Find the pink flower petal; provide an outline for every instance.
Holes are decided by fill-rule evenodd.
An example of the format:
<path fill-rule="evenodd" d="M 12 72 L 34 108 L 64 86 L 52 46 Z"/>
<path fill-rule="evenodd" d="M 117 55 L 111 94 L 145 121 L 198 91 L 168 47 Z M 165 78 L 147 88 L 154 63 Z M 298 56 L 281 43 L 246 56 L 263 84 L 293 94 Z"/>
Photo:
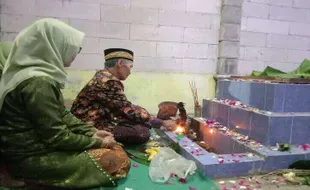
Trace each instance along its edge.
<path fill-rule="evenodd" d="M 176 177 L 176 174 L 172 173 L 170 175 L 171 179 L 172 178 Z"/>
<path fill-rule="evenodd" d="M 231 188 L 237 189 L 240 187 L 237 185 L 233 185 L 233 187 Z"/>
<path fill-rule="evenodd" d="M 310 145 L 308 144 L 304 144 L 300 146 L 302 147 L 301 148 L 305 151 L 308 151 L 306 150 L 310 149 Z"/>
<path fill-rule="evenodd" d="M 241 161 L 236 159 L 235 159 L 231 160 L 236 163 L 239 163 Z"/>
<path fill-rule="evenodd" d="M 134 162 L 133 167 L 139 167 L 139 166 L 136 162 L 135 164 Z"/>
<path fill-rule="evenodd" d="M 170 181 L 166 181 L 165 184 L 172 184 L 172 182 Z"/>
<path fill-rule="evenodd" d="M 244 180 L 243 180 L 239 182 L 239 185 L 244 186 L 246 185 L 246 181 Z"/>
<path fill-rule="evenodd" d="M 222 187 L 222 189 L 220 190 L 230 190 L 226 187 Z"/>
<path fill-rule="evenodd" d="M 197 189 L 193 187 L 189 187 L 189 190 L 195 190 Z"/>
<path fill-rule="evenodd" d="M 224 164 L 224 159 L 218 159 L 218 163 L 222 164 L 223 162 Z"/>

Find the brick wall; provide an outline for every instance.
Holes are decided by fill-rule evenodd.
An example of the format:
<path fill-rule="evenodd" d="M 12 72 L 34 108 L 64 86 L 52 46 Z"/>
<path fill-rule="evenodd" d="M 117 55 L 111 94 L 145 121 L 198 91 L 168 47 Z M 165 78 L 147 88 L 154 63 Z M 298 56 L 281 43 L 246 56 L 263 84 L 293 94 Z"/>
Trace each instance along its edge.
<path fill-rule="evenodd" d="M 19 31 L 37 19 L 45 17 L 51 17 L 58 18 L 78 29 L 86 33 L 86 37 L 81 55 L 79 55 L 71 69 L 93 69 L 102 68 L 104 60 L 102 55 L 105 48 L 112 47 L 122 47 L 131 49 L 136 53 L 135 67 L 135 71 L 147 71 L 187 73 L 215 73 L 218 52 L 218 48 L 220 20 L 221 0 L 1 0 L 1 41 L 12 40 Z"/>
<path fill-rule="evenodd" d="M 240 55 L 238 67 L 238 73 L 243 74 L 249 74 L 254 69 L 261 70 L 267 65 L 282 69 L 284 71 L 292 71 L 301 63 L 304 58 L 310 58 L 310 0 L 245 0 L 243 4 L 240 43 Z"/>

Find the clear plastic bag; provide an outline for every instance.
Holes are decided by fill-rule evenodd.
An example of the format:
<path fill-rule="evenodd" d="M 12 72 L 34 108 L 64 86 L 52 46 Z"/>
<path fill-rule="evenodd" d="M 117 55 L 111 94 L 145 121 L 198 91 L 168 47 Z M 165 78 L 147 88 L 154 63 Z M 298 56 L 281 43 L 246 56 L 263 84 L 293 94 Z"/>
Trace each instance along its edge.
<path fill-rule="evenodd" d="M 160 148 L 158 153 L 152 160 L 149 167 L 149 175 L 153 182 L 156 182 L 163 183 L 167 181 L 172 173 L 176 175 L 181 178 L 186 178 L 189 173 L 194 173 L 194 172 L 197 168 L 195 162 L 186 159 L 181 156 L 174 151 L 173 149 L 169 148 Z"/>

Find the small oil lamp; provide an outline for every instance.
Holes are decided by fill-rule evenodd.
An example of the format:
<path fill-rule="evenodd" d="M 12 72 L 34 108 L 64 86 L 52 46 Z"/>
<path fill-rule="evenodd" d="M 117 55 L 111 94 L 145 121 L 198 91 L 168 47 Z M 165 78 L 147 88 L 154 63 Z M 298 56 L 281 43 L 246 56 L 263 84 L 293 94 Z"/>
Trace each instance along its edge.
<path fill-rule="evenodd" d="M 213 134 L 214 133 L 214 129 L 210 129 L 210 134 Z"/>
<path fill-rule="evenodd" d="M 174 132 L 178 135 L 180 135 L 184 133 L 184 128 L 181 126 L 179 124 Z"/>

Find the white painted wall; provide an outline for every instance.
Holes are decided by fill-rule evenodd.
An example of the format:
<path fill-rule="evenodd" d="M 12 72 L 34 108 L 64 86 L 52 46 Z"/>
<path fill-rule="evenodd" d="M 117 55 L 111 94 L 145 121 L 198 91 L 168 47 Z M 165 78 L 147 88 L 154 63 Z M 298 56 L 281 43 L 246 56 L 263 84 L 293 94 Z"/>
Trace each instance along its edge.
<path fill-rule="evenodd" d="M 243 7 L 243 11 L 240 41 L 240 58 L 238 68 L 238 73 L 243 74 L 250 74 L 253 69 L 261 70 L 266 66 L 270 66 L 278 68 L 284 71 L 291 71 L 298 67 L 304 58 L 310 58 L 310 0 L 244 0 Z"/>
<path fill-rule="evenodd" d="M 45 17 L 55 17 L 86 33 L 86 37 L 82 53 L 76 60 L 71 69 L 85 69 L 90 70 L 102 68 L 104 63 L 103 50 L 110 47 L 122 47 L 132 49 L 135 53 L 135 71 L 147 71 L 187 73 L 207 73 L 214 74 L 216 69 L 219 33 L 221 0 L 1 0 L 1 36 L 1 41 L 13 40 L 19 31 L 37 19 Z"/>

